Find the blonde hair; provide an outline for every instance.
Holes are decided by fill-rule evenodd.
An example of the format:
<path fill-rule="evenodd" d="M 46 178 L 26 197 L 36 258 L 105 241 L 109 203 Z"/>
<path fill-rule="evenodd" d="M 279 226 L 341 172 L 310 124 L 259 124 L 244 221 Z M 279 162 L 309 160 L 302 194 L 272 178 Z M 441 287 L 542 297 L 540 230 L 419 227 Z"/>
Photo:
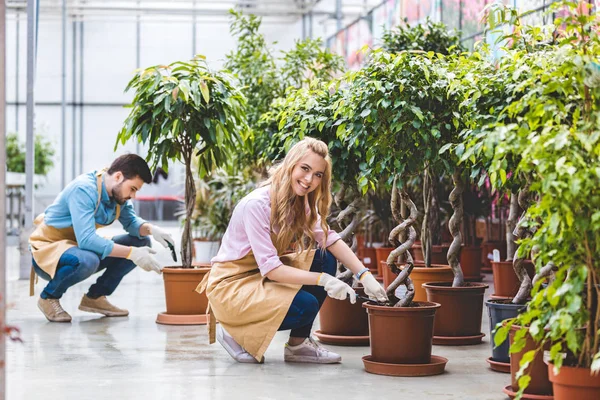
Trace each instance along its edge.
<path fill-rule="evenodd" d="M 326 221 L 332 201 L 331 190 L 331 173 L 332 167 L 327 145 L 323 142 L 311 137 L 306 137 L 291 148 L 282 162 L 276 167 L 271 176 L 263 185 L 270 185 L 271 211 L 271 231 L 276 232 L 275 228 L 279 228 L 274 244 L 279 252 L 285 252 L 295 241 L 295 250 L 300 251 L 312 248 L 316 242 L 314 237 L 313 228 L 317 220 L 317 213 L 321 219 L 321 227 L 324 233 L 324 237 L 321 246 L 324 250 L 329 228 Z M 297 196 L 292 187 L 292 173 L 294 168 L 310 151 L 324 158 L 326 165 L 320 185 L 306 196 Z"/>

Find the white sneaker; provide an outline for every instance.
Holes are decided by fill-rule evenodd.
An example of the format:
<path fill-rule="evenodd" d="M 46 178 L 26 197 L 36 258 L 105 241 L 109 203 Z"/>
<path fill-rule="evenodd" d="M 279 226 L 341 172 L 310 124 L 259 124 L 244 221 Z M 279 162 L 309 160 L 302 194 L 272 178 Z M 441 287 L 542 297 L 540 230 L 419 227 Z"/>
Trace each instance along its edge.
<path fill-rule="evenodd" d="M 294 346 L 289 345 L 289 343 L 286 343 L 284 349 L 284 360 L 287 362 L 314 363 L 323 364 L 341 363 L 341 356 L 320 346 L 315 340 L 309 337 L 304 340 L 301 344 Z"/>
<path fill-rule="evenodd" d="M 221 325 L 218 325 L 216 329 L 216 338 L 218 342 L 222 345 L 232 358 L 238 362 L 243 363 L 259 363 L 254 357 L 247 352 L 223 329 Z M 260 363 L 264 362 L 264 357 L 263 357 Z"/>

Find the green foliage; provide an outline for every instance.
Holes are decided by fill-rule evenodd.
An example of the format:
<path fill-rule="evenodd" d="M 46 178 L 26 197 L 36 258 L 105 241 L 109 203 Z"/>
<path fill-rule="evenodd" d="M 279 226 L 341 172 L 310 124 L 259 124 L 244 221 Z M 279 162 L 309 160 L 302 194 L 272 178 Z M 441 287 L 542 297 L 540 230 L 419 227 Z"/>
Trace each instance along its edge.
<path fill-rule="evenodd" d="M 34 173 L 46 176 L 53 167 L 55 151 L 53 144 L 42 135 L 35 135 L 34 143 L 35 153 L 34 160 L 35 164 Z M 12 172 L 25 173 L 26 157 L 25 144 L 20 141 L 17 133 L 12 133 L 6 135 L 6 143 L 7 171 Z"/>
<path fill-rule="evenodd" d="M 276 98 L 284 94 L 284 88 L 280 79 L 276 64 L 276 60 L 264 37 L 259 31 L 261 19 L 253 15 L 245 17 L 241 12 L 230 10 L 232 16 L 230 31 L 233 37 L 237 39 L 237 48 L 227 55 L 225 67 L 237 75 L 243 88 L 242 90 L 248 99 L 247 116 L 249 125 L 253 127 L 263 113 L 267 111 L 271 102 Z"/>
<path fill-rule="evenodd" d="M 329 81 L 338 73 L 342 72 L 345 68 L 345 60 L 340 56 L 333 53 L 328 49 L 322 49 L 320 40 L 306 39 L 304 41 L 295 41 L 295 47 L 291 50 L 283 53 L 281 72 L 282 79 L 286 87 L 294 87 L 298 88 L 309 84 L 314 79 Z"/>
<path fill-rule="evenodd" d="M 382 177 L 387 177 L 389 184 L 394 174 L 400 174 L 405 179 L 421 173 L 428 166 L 438 177 L 443 170 L 451 169 L 452 157 L 441 157 L 439 153 L 441 145 L 454 141 L 463 126 L 460 111 L 459 91 L 449 92 L 451 75 L 445 58 L 442 54 L 402 52 L 395 54 L 375 49 L 367 65 L 360 70 L 349 75 L 350 87 L 349 99 L 342 107 L 340 113 L 348 118 L 348 122 L 338 132 L 351 149 L 358 145 L 367 149 L 365 167 L 360 169 L 359 184 L 364 193 Z"/>
<path fill-rule="evenodd" d="M 419 24 L 411 27 L 406 20 L 405 23 L 385 32 L 382 37 L 382 47 L 389 52 L 396 53 L 406 50 L 421 50 L 426 52 L 430 51 L 446 55 L 454 53 L 459 53 L 465 51 L 460 42 L 460 33 L 448 30 L 448 27 L 442 22 L 436 23 L 427 18 L 425 24 Z"/>
<path fill-rule="evenodd" d="M 339 56 L 321 48 L 319 40 L 296 41 L 294 48 L 275 57 L 270 49 L 263 35 L 259 31 L 262 19 L 252 15 L 246 16 L 231 10 L 232 17 L 231 32 L 238 41 L 236 50 L 228 54 L 226 66 L 238 76 L 243 86 L 242 90 L 248 99 L 248 119 L 250 130 L 238 152 L 238 164 L 261 167 L 268 165 L 285 150 L 272 136 L 278 129 L 277 116 L 286 103 L 286 91 L 309 86 L 311 81 L 316 79 L 329 80 L 344 69 L 344 59 Z"/>
<path fill-rule="evenodd" d="M 241 139 L 246 125 L 245 114 L 246 98 L 237 88 L 232 77 L 224 72 L 211 71 L 201 55 L 188 62 L 175 62 L 167 66 L 161 65 L 138 71 L 125 90 L 135 90 L 134 98 L 130 106 L 131 110 L 117 138 L 116 148 L 120 143 L 124 144 L 132 137 L 149 146 L 148 159 L 152 167 L 161 166 L 164 170 L 168 170 L 168 162 L 177 160 L 191 166 L 192 151 L 200 157 L 199 172 L 201 177 L 215 168 L 228 162 L 229 156 Z"/>
<path fill-rule="evenodd" d="M 563 16 L 555 21 L 553 36 L 546 35 L 547 29 L 523 26 L 513 11 L 496 12 L 492 19 L 506 18 L 518 26 L 509 36 L 513 45 L 495 69 L 474 77 L 472 87 L 473 93 L 490 87 L 492 100 L 470 102 L 467 124 L 470 128 L 463 133 L 465 149 L 462 155 L 453 148 L 463 161 L 488 172 L 493 185 L 498 188 L 506 187 L 509 175 L 528 178 L 531 191 L 537 194 L 537 201 L 526 211 L 533 237 L 521 241 L 520 252 L 523 256 L 535 248 L 535 262 L 537 270 L 551 262 L 557 266 L 556 279 L 543 289 L 541 280 L 535 283 L 527 310 L 518 316 L 515 323 L 527 327 L 527 331 L 539 344 L 552 343 L 550 358 L 556 369 L 565 364 L 600 370 L 599 328 L 600 309 L 593 306 L 593 300 L 600 292 L 600 268 L 596 260 L 600 258 L 600 195 L 597 189 L 600 176 L 600 46 L 598 13 L 587 15 L 587 3 L 559 2 L 553 5 L 552 11 Z M 510 351 L 516 351 L 524 345 L 524 337 L 518 337 Z M 519 382 L 522 391 L 529 382 L 525 372 Z M 461 84 L 468 86 L 469 79 L 463 79 Z"/>
<path fill-rule="evenodd" d="M 196 180 L 196 185 L 197 193 L 196 204 L 192 218 L 196 237 L 211 240 L 220 240 L 225 232 L 232 215 L 235 205 L 245 196 L 257 187 L 256 179 L 242 172 L 235 173 L 219 169 L 202 179 Z"/>

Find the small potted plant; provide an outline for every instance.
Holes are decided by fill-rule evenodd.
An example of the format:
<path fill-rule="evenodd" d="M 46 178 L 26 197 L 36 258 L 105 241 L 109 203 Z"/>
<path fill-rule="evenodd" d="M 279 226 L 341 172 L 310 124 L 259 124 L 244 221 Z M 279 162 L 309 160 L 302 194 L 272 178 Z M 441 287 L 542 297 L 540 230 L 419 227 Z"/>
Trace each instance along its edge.
<path fill-rule="evenodd" d="M 166 313 L 159 314 L 157 322 L 171 324 L 206 323 L 206 299 L 202 299 L 194 290 L 209 268 L 194 268 L 192 253 L 192 217 L 196 199 L 195 172 L 201 178 L 217 167 L 228 164 L 230 155 L 241 140 L 241 134 L 245 128 L 245 97 L 240 93 L 232 76 L 226 73 L 209 69 L 203 56 L 197 56 L 189 61 L 155 66 L 138 71 L 128 84 L 126 90 L 134 90 L 134 98 L 129 106 L 131 110 L 117 138 L 116 147 L 133 137 L 148 146 L 147 159 L 152 168 L 159 166 L 167 172 L 169 161 L 181 161 L 185 166 L 185 218 L 182 236 L 181 266 L 163 269 L 167 307 Z M 193 172 L 194 157 L 198 162 L 198 170 Z"/>

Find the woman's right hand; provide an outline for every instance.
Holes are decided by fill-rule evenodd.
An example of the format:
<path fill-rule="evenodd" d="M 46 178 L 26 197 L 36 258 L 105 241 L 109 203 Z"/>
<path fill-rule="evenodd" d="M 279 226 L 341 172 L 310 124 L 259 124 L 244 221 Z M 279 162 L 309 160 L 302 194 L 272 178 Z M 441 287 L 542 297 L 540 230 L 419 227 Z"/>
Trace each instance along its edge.
<path fill-rule="evenodd" d="M 353 305 L 356 301 L 356 294 L 354 290 L 348 285 L 342 281 L 330 275 L 325 273 L 321 273 L 316 285 L 324 287 L 329 297 L 339 300 L 344 300 L 348 297 L 350 297 L 350 301 Z"/>

